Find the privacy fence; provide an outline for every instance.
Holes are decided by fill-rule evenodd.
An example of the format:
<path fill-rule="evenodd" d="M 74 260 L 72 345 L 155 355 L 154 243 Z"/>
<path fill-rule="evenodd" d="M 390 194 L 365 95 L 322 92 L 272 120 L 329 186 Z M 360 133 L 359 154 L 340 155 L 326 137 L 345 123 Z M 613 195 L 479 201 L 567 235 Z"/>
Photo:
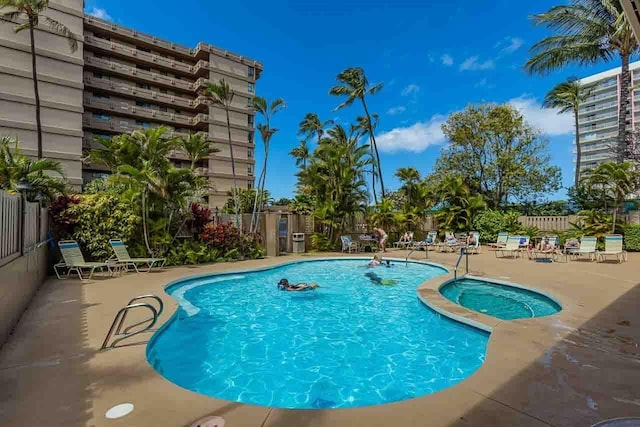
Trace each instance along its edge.
<path fill-rule="evenodd" d="M 37 203 L 32 203 L 24 201 L 22 196 L 9 194 L 4 191 L 0 190 L 0 266 L 5 265 L 25 253 L 29 252 L 34 249 L 38 242 L 46 240 L 48 222 L 47 221 L 47 209 L 41 209 Z"/>

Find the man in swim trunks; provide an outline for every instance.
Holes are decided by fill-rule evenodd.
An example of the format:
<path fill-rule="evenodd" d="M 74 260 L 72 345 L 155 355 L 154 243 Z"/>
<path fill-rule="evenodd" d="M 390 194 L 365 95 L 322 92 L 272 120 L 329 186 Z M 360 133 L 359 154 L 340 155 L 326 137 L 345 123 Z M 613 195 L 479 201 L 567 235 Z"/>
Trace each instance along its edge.
<path fill-rule="evenodd" d="M 377 227 L 373 229 L 379 235 L 380 239 L 379 244 L 382 251 L 382 252 L 386 252 L 386 241 L 388 240 L 388 236 L 384 229 L 380 228 L 381 227 Z"/>
<path fill-rule="evenodd" d="M 313 290 L 320 286 L 315 283 L 310 283 L 310 284 L 303 282 L 298 283 L 294 284 L 289 283 L 288 279 L 284 278 L 279 281 L 278 285 L 278 289 L 282 290 L 291 291 L 300 291 Z"/>

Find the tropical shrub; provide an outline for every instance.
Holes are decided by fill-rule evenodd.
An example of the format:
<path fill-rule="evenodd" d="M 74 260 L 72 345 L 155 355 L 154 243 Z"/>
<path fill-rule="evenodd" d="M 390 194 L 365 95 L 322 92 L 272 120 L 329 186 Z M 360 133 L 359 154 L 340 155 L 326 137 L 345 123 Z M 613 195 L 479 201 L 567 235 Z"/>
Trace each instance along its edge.
<path fill-rule="evenodd" d="M 640 225 L 636 224 L 628 224 L 624 229 L 624 238 L 625 248 L 627 251 L 640 252 Z"/>
<path fill-rule="evenodd" d="M 189 239 L 185 239 L 179 243 L 175 243 L 171 246 L 167 255 L 167 261 L 166 265 L 170 266 L 179 265 L 193 265 L 205 263 L 211 263 L 222 260 L 221 251 L 212 248 L 204 242 Z"/>
<path fill-rule="evenodd" d="M 506 223 L 504 214 L 497 210 L 488 209 L 479 213 L 474 219 L 473 223 L 474 229 L 480 233 L 480 241 L 483 243 L 495 242 L 499 233 L 506 230 Z"/>
<path fill-rule="evenodd" d="M 240 232 L 233 224 L 216 224 L 210 222 L 204 226 L 204 229 L 200 236 L 201 240 L 210 246 L 223 252 L 223 253 L 239 246 L 240 238 Z"/>
<path fill-rule="evenodd" d="M 75 217 L 69 212 L 69 208 L 73 205 L 80 203 L 80 197 L 76 195 L 60 195 L 51 204 L 48 211 L 50 220 L 52 233 L 59 239 L 65 239 L 71 237 L 74 231 L 77 221 Z"/>
<path fill-rule="evenodd" d="M 330 239 L 329 237 L 322 233 L 316 233 L 311 236 L 311 245 L 313 251 L 322 252 L 326 252 L 336 250 L 337 244 Z"/>
<path fill-rule="evenodd" d="M 86 255 L 92 260 L 105 260 L 113 254 L 108 241 L 116 238 L 127 241 L 133 238 L 139 228 L 141 219 L 130 204 L 125 203 L 116 195 L 108 193 L 99 193 L 97 194 L 80 196 L 80 203 L 70 205 L 61 216 L 67 215 L 76 223 L 71 237 L 77 241 L 82 248 L 86 250 Z"/>
<path fill-rule="evenodd" d="M 190 223 L 191 229 L 194 233 L 201 234 L 204 230 L 205 225 L 209 223 L 211 220 L 212 211 L 208 207 L 204 207 L 197 203 L 192 203 L 190 209 L 191 207 L 191 218 Z"/>

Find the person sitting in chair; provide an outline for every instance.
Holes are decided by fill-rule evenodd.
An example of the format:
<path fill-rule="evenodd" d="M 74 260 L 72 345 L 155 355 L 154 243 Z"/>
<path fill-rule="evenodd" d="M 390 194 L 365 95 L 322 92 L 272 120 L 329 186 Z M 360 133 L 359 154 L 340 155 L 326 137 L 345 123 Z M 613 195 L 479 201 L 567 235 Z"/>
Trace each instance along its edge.
<path fill-rule="evenodd" d="M 277 286 L 279 290 L 292 291 L 299 291 L 314 290 L 320 286 L 315 283 L 311 283 L 301 282 L 294 284 L 289 283 L 288 279 L 284 278 L 279 281 Z"/>

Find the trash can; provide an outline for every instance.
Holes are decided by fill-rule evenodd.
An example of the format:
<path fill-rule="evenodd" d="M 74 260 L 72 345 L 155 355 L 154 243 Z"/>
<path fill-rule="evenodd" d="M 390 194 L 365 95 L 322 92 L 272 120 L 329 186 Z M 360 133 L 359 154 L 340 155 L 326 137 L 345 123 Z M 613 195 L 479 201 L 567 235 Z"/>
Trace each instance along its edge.
<path fill-rule="evenodd" d="M 292 234 L 293 246 L 293 253 L 305 253 L 305 234 L 303 233 L 294 233 Z"/>

